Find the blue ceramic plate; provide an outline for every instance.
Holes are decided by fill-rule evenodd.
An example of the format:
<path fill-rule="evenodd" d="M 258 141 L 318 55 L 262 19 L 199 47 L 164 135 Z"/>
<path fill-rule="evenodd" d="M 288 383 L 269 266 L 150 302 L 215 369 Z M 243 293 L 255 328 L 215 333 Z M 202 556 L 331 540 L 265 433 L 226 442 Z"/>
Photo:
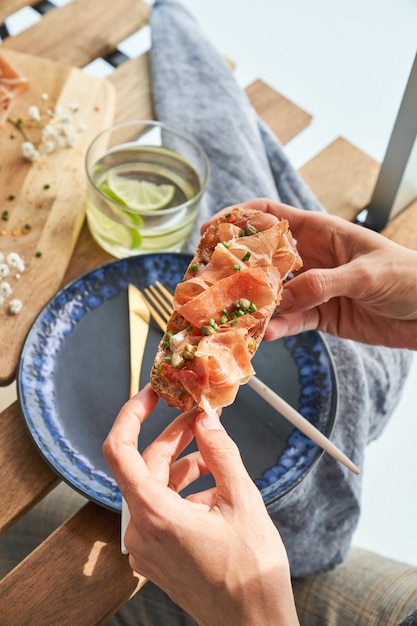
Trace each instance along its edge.
<path fill-rule="evenodd" d="M 18 398 L 27 429 L 41 455 L 61 478 L 88 498 L 112 510 L 121 510 L 121 495 L 102 455 L 101 446 L 119 410 L 129 394 L 129 339 L 127 286 L 131 282 L 141 289 L 158 280 L 173 289 L 182 277 L 190 260 L 190 256 L 178 254 L 150 254 L 111 262 L 78 278 L 57 294 L 39 314 L 26 338 L 18 370 Z M 223 423 L 240 448 L 246 467 L 258 486 L 267 504 L 282 496 L 299 483 L 321 456 L 321 450 L 277 413 L 248 387 L 240 388 L 235 404 L 223 411 Z M 261 346 L 253 362 L 258 376 L 281 395 L 325 434 L 330 435 L 335 416 L 337 389 L 334 367 L 323 337 L 318 332 L 311 332 Z M 154 413 L 148 418 L 141 432 L 139 447 L 143 449 L 178 412 L 160 401 Z M 152 321 L 142 368 L 141 386 L 146 383 L 161 334 Z M 211 478 L 204 477 L 191 490 L 206 487 Z"/>

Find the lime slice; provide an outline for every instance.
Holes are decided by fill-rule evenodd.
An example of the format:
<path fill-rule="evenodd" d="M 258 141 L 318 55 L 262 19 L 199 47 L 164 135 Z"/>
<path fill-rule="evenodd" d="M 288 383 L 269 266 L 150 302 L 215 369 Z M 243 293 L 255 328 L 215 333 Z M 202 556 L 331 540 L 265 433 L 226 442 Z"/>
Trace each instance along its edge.
<path fill-rule="evenodd" d="M 163 184 L 159 185 L 148 181 L 140 181 L 127 178 L 110 172 L 107 179 L 107 186 L 112 195 L 107 190 L 105 193 L 120 203 L 133 209 L 152 211 L 164 208 L 172 201 L 175 193 L 175 185 Z"/>

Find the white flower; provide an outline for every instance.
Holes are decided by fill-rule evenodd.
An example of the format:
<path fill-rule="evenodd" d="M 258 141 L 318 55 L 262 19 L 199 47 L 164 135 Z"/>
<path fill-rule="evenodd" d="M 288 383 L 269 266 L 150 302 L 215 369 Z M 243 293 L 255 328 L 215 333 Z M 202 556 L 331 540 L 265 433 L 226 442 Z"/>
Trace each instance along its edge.
<path fill-rule="evenodd" d="M 10 270 L 7 264 L 5 263 L 1 263 L 0 266 L 0 278 L 4 278 L 8 276 L 10 272 Z"/>
<path fill-rule="evenodd" d="M 14 298 L 9 303 L 9 313 L 15 315 L 19 314 L 21 311 L 23 307 L 21 300 Z"/>
<path fill-rule="evenodd" d="M 30 161 L 34 161 L 38 159 L 40 157 L 40 153 L 39 152 L 31 142 L 27 141 L 23 142 L 21 147 L 23 156 Z"/>
<path fill-rule="evenodd" d="M 82 133 L 86 131 L 87 127 L 87 125 L 85 124 L 79 124 L 76 129 L 78 133 Z"/>
<path fill-rule="evenodd" d="M 49 95 L 47 93 L 43 93 L 41 96 L 41 100 L 43 101 L 47 101 L 49 99 Z"/>
<path fill-rule="evenodd" d="M 76 103 L 69 103 L 68 106 L 69 110 L 73 113 L 76 113 L 79 109 L 79 105 Z"/>
<path fill-rule="evenodd" d="M 55 136 L 57 135 L 57 131 L 56 130 L 53 126 L 52 124 L 47 124 L 43 127 L 42 132 L 42 137 Z"/>
<path fill-rule="evenodd" d="M 41 147 L 40 145 L 42 154 L 48 154 L 53 153 L 56 148 L 58 143 L 53 140 L 42 140 Z"/>
<path fill-rule="evenodd" d="M 36 121 L 40 121 L 41 117 L 40 116 L 40 112 L 38 107 L 36 106 L 30 106 L 28 110 L 28 116 L 32 119 Z"/>
<path fill-rule="evenodd" d="M 2 281 L 0 284 L 0 295 L 4 297 L 2 298 L 7 298 L 13 293 L 13 289 L 7 281 Z"/>
<path fill-rule="evenodd" d="M 25 268 L 24 262 L 22 258 L 18 253 L 12 252 L 7 257 L 7 262 L 9 266 L 9 267 L 17 269 L 20 272 L 24 272 Z"/>

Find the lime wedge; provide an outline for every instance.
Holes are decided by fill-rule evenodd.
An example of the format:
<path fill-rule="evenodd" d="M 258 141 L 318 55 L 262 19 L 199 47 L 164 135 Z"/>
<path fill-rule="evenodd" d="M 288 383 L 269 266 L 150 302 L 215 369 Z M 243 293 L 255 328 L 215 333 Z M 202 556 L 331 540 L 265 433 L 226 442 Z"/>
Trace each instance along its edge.
<path fill-rule="evenodd" d="M 175 193 L 175 185 L 163 184 L 159 185 L 145 180 L 140 181 L 127 178 L 110 172 L 107 179 L 106 191 L 102 189 L 109 197 L 132 209 L 141 210 L 152 211 L 164 208 L 169 205 L 173 198 Z"/>

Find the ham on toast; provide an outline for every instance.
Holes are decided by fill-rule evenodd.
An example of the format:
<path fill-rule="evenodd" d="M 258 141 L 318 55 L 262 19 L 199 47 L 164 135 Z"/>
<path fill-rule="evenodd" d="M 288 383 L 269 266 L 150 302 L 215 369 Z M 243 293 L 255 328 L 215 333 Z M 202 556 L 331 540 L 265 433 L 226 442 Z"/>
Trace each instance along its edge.
<path fill-rule="evenodd" d="M 168 323 L 167 331 L 159 345 L 151 373 L 151 386 L 170 405 L 186 411 L 196 404 L 207 412 L 232 404 L 240 385 L 246 383 L 254 373 L 251 361 L 263 337 L 267 325 L 281 298 L 282 286 L 289 273 L 303 266 L 286 220 L 280 220 L 269 213 L 236 207 L 214 221 L 203 234 L 193 259 L 188 267 L 182 282 L 177 285 L 174 295 L 174 311 Z"/>

